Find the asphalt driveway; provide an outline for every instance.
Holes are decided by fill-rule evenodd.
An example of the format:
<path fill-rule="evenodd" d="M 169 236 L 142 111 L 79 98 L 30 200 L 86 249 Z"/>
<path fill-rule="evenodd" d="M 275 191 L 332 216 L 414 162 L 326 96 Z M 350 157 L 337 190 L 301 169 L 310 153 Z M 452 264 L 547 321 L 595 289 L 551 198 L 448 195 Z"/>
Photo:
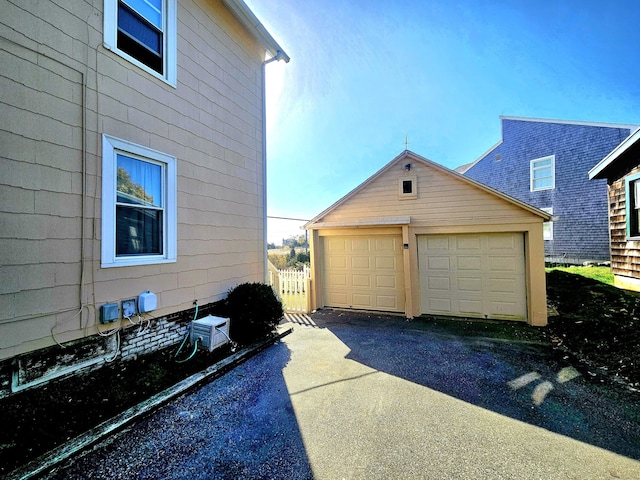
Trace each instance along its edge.
<path fill-rule="evenodd" d="M 323 311 L 310 316 L 291 317 L 296 324 L 293 334 L 209 384 L 171 402 L 151 416 L 57 468 L 46 478 L 143 479 L 171 478 L 278 479 L 403 479 L 583 479 L 640 478 L 640 394 L 595 383 L 546 349 L 535 345 L 437 333 L 419 322 L 407 322 L 402 318 Z"/>

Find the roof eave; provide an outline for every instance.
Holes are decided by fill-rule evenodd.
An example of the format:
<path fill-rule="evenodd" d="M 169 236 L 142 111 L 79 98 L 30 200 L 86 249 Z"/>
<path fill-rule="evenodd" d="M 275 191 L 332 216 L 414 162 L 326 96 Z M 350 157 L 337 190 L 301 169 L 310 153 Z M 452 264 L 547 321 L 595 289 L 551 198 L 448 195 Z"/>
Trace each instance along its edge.
<path fill-rule="evenodd" d="M 545 220 L 551 220 L 551 215 L 535 207 L 510 196 L 455 171 L 408 150 L 405 150 L 389 162 L 374 174 L 322 212 L 305 224 L 302 228 L 308 230 L 314 228 L 321 224 L 320 220 L 330 212 L 346 201 L 382 174 L 403 157 L 409 156 L 416 160 L 439 170 L 446 174 L 452 175 L 469 184 L 493 194 L 505 200 L 541 217 Z"/>
<path fill-rule="evenodd" d="M 599 179 L 606 178 L 605 172 L 609 167 L 612 164 L 637 142 L 640 141 L 640 128 L 638 128 L 615 148 L 595 166 L 588 172 L 589 179 Z"/>
<path fill-rule="evenodd" d="M 221 0 L 236 17 L 257 39 L 266 49 L 272 57 L 278 57 L 288 63 L 291 59 L 282 48 L 275 40 L 255 15 L 244 2 L 243 0 Z"/>
<path fill-rule="evenodd" d="M 501 115 L 499 120 L 518 121 L 536 123 L 547 123 L 571 125 L 596 127 L 611 128 L 617 128 L 628 129 L 632 131 L 639 127 L 635 124 L 614 123 L 602 122 L 571 120 L 541 118 L 529 117 L 507 116 Z"/>

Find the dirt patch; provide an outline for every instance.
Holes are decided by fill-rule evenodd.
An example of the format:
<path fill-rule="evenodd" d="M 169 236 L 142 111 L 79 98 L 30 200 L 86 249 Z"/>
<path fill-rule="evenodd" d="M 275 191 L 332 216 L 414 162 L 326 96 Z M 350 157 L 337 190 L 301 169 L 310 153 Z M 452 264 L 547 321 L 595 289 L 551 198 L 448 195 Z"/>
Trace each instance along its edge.
<path fill-rule="evenodd" d="M 174 356 L 176 346 L 129 362 L 109 365 L 97 371 L 54 381 L 44 387 L 26 391 L 9 398 L 0 400 L 0 471 L 3 475 L 176 383 L 228 356 L 230 352 L 226 346 L 211 353 L 199 352 L 190 362 L 176 363 Z M 506 339 L 547 341 L 563 355 L 572 356 L 581 370 L 597 379 L 614 379 L 626 386 L 640 389 L 640 294 L 625 291 L 576 275 L 553 270 L 547 276 L 548 304 L 559 314 L 549 318 L 549 325 L 542 329 L 517 323 L 501 322 L 499 328 L 493 327 L 490 332 Z M 461 335 L 486 334 L 481 322 L 469 322 L 471 331 L 457 331 Z"/>
<path fill-rule="evenodd" d="M 95 371 L 66 378 L 54 380 L 42 387 L 24 391 L 9 398 L 0 399 L 0 474 L 5 474 L 141 402 L 230 355 L 230 348 L 225 346 L 210 352 L 199 351 L 192 360 L 182 363 L 176 361 L 175 353 L 177 348 L 173 347 L 126 362 L 109 364 Z M 178 359 L 184 359 L 188 354 L 183 351 Z"/>
<path fill-rule="evenodd" d="M 572 355 L 584 365 L 592 376 L 605 373 L 610 377 L 636 389 L 640 387 L 640 294 L 619 289 L 582 276 L 559 271 L 552 271 L 547 274 L 547 299 L 549 306 L 556 310 L 558 315 L 549 318 L 549 325 L 543 331 L 549 340 L 557 347 Z"/>

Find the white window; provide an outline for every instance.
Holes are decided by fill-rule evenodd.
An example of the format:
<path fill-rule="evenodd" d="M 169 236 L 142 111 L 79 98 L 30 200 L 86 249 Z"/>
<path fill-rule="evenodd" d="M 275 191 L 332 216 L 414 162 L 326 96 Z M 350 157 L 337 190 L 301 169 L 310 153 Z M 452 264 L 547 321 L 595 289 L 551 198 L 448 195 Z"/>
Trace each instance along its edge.
<path fill-rule="evenodd" d="M 628 238 L 635 238 L 640 237 L 640 174 L 636 174 L 627 177 L 625 180 L 626 202 L 626 229 Z"/>
<path fill-rule="evenodd" d="M 101 263 L 102 267 L 122 266 L 175 262 L 177 255 L 176 241 L 177 237 L 176 198 L 176 158 L 166 154 L 103 134 L 102 189 L 102 228 Z"/>
<path fill-rule="evenodd" d="M 555 187 L 555 156 L 550 156 L 532 160 L 530 164 L 530 190 L 534 191 L 552 189 Z"/>
<path fill-rule="evenodd" d="M 176 83 L 176 33 L 177 23 L 176 0 L 104 0 L 104 43 L 106 47 L 157 77 L 166 81 L 174 87 Z"/>
<path fill-rule="evenodd" d="M 545 221 L 543 224 L 543 239 L 546 240 L 553 240 L 553 222 L 554 221 L 550 220 L 549 221 Z M 547 208 L 541 208 L 541 210 L 551 215 L 553 215 L 553 209 L 554 208 L 551 207 Z"/>

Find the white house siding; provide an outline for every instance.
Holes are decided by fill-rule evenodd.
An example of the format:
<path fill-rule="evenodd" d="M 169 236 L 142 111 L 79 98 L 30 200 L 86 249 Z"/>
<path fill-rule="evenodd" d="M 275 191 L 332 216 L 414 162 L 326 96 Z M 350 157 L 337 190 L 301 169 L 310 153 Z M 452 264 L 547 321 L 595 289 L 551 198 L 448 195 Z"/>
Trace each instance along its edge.
<path fill-rule="evenodd" d="M 265 50 L 218 0 L 178 0 L 177 81 L 176 89 L 103 47 L 103 0 L 79 1 L 16 2 L 0 0 L 0 103 L 2 110 L 0 125 L 0 359 L 96 333 L 96 310 L 101 304 L 133 297 L 148 289 L 158 295 L 157 317 L 192 307 L 195 298 L 202 304 L 222 299 L 230 288 L 241 282 L 264 280 L 263 184 L 262 63 Z M 109 135 L 177 157 L 177 262 L 169 264 L 101 269 L 101 134 Z M 84 276 L 81 288 L 82 217 L 84 209 Z"/>

